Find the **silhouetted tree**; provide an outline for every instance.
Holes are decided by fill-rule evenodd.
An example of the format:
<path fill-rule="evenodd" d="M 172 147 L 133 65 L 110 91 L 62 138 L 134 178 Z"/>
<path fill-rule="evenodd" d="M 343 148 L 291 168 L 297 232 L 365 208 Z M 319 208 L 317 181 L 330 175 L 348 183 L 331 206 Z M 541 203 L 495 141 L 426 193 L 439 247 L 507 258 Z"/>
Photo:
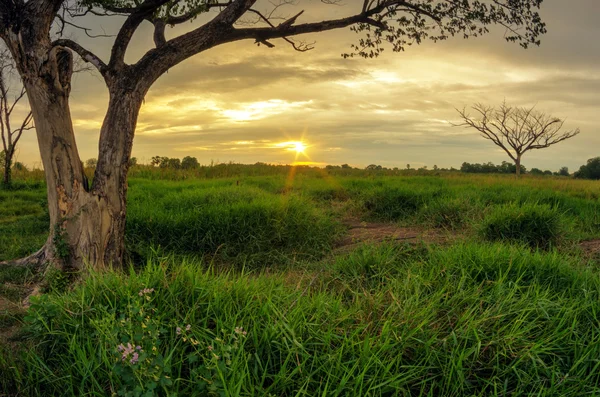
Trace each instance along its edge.
<path fill-rule="evenodd" d="M 175 169 L 180 169 L 181 167 L 181 160 L 177 158 L 169 158 L 166 163 L 166 167 L 168 168 Z"/>
<path fill-rule="evenodd" d="M 558 174 L 560 176 L 570 176 L 569 170 L 568 167 L 564 166 L 560 168 Z"/>
<path fill-rule="evenodd" d="M 544 173 L 541 169 L 537 168 L 532 168 L 529 172 L 534 175 L 543 175 Z"/>
<path fill-rule="evenodd" d="M 159 165 L 161 161 L 161 157 L 159 156 L 153 156 L 151 159 L 151 163 L 149 163 L 153 166 L 157 166 Z"/>
<path fill-rule="evenodd" d="M 95 158 L 91 158 L 87 160 L 86 159 L 85 166 L 88 168 L 95 168 L 97 165 L 98 160 Z"/>
<path fill-rule="evenodd" d="M 198 160 L 195 157 L 187 156 L 182 159 L 181 164 L 181 168 L 184 169 L 191 169 L 198 168 L 199 164 Z"/>
<path fill-rule="evenodd" d="M 16 161 L 13 166 L 13 169 L 17 171 L 28 171 L 28 168 L 22 162 Z"/>
<path fill-rule="evenodd" d="M 480 104 L 474 105 L 472 109 L 477 113 L 477 118 L 471 117 L 465 109 L 458 111 L 463 121 L 459 126 L 473 128 L 480 132 L 482 137 L 491 141 L 497 146 L 503 149 L 514 162 L 516 166 L 516 175 L 519 176 L 521 172 L 521 161 L 523 154 L 530 150 L 547 148 L 579 134 L 580 130 L 578 129 L 561 132 L 565 120 L 554 117 L 538 111 L 534 108 L 511 107 L 504 102 L 498 109 Z"/>

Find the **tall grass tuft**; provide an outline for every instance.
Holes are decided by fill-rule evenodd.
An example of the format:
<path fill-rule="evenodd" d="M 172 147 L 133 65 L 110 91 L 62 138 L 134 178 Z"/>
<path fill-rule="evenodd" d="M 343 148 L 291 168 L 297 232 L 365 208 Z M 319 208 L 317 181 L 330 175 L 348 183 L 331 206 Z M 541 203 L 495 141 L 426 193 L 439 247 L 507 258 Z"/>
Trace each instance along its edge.
<path fill-rule="evenodd" d="M 547 249 L 558 245 L 564 237 L 567 229 L 563 215 L 556 207 L 534 203 L 526 203 L 522 204 L 513 204 L 494 206 L 481 222 L 479 226 L 479 232 L 484 239 L 490 241 L 505 241 L 525 244 L 533 248 Z"/>
<path fill-rule="evenodd" d="M 374 187 L 363 193 L 363 206 L 368 215 L 376 219 L 391 221 L 397 221 L 402 220 L 416 213 L 424 206 L 435 198 L 441 195 L 441 189 L 427 186 L 416 186 L 395 184 L 391 186 Z"/>

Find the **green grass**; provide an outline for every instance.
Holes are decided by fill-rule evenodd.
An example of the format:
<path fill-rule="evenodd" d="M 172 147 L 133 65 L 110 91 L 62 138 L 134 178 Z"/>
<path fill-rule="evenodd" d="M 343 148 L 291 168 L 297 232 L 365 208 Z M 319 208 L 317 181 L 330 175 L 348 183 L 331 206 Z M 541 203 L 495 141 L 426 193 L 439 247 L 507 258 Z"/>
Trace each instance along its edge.
<path fill-rule="evenodd" d="M 514 204 L 496 206 L 491 209 L 490 213 L 486 215 L 479 226 L 479 232 L 484 239 L 491 241 L 505 241 L 526 244 L 533 248 L 547 249 L 557 245 L 564 239 L 567 228 L 563 215 L 556 207 L 529 203 L 518 204 Z"/>
<path fill-rule="evenodd" d="M 48 295 L 36 300 L 26 319 L 25 340 L 35 344 L 16 358 L 6 355 L 0 365 L 2 382 L 26 395 L 101 395 L 110 391 L 154 388 L 162 394 L 192 395 L 200 390 L 228 395 L 362 395 L 549 395 L 574 396 L 600 393 L 597 357 L 600 352 L 600 285 L 597 275 L 573 259 L 554 253 L 533 253 L 524 248 L 470 243 L 445 249 L 425 250 L 390 246 L 366 247 L 339 259 L 326 271 L 303 270 L 304 288 L 295 288 L 289 273 L 257 274 L 222 273 L 208 270 L 199 263 L 155 259 L 142 272 L 94 274 L 68 294 Z M 153 380 L 144 366 L 121 365 L 117 345 L 131 341 L 141 346 L 149 360 L 161 367 L 151 372 L 159 379 Z M 139 290 L 152 287 L 154 291 L 139 297 Z M 235 328 L 241 326 L 248 335 L 236 334 Z"/>
<path fill-rule="evenodd" d="M 38 185 L 31 187 L 14 187 L 11 191 L 0 190 L 0 261 L 27 256 L 40 248 L 47 238 L 49 219 L 47 211 L 46 194 L 43 186 Z"/>
<path fill-rule="evenodd" d="M 134 189 L 130 195 L 127 229 L 128 242 L 145 248 L 149 245 L 161 246 L 165 251 L 200 255 L 217 253 L 226 260 L 248 264 L 258 263 L 263 265 L 285 261 L 288 257 L 295 260 L 318 259 L 328 252 L 340 230 L 338 223 L 308 200 L 298 196 L 277 195 L 253 186 L 215 186 L 211 183 L 187 182 L 183 185 L 170 182 L 156 181 L 142 188 Z"/>
<path fill-rule="evenodd" d="M 207 167 L 191 172 L 133 167 L 130 181 L 126 244 L 136 265 L 125 271 L 94 272 L 71 288 L 65 288 L 65 274 L 47 272 L 47 293 L 35 299 L 26 315 L 1 308 L 6 301 L 18 302 L 34 276 L 26 268 L 0 267 L 0 395 L 63 396 L 145 395 L 304 396 L 476 396 L 503 395 L 576 396 L 600 394 L 600 266 L 571 249 L 579 240 L 600 237 L 600 184 L 559 178 L 522 178 L 451 174 L 404 175 L 342 170 L 327 171 L 305 168 L 230 165 Z M 16 258 L 35 251 L 45 240 L 48 227 L 44 186 L 34 179 L 16 183 L 14 191 L 0 191 L 0 260 Z M 345 254 L 333 250 L 347 218 L 447 230 L 457 237 L 449 245 L 385 243 L 360 245 Z M 134 350 L 124 352 L 117 347 L 131 343 Z M 137 364 L 131 362 L 134 351 L 139 355 Z M 12 330 L 8 341 L 2 332 Z"/>

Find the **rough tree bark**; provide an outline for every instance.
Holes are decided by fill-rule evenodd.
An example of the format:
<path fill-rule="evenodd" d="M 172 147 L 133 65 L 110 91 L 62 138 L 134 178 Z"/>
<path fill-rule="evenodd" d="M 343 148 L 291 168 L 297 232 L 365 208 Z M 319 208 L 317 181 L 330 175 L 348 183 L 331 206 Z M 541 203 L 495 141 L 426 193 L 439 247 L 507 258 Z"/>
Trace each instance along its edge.
<path fill-rule="evenodd" d="M 4 165 L 3 179 L 2 181 L 3 185 L 8 186 L 9 186 L 11 182 L 12 160 L 14 153 L 12 147 L 7 150 L 5 154 Z"/>

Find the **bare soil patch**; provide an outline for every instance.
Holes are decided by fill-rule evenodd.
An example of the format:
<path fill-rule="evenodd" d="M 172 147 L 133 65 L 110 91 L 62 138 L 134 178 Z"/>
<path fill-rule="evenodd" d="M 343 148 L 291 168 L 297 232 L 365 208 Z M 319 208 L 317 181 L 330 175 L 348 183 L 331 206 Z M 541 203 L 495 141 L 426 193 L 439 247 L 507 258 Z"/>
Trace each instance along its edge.
<path fill-rule="evenodd" d="M 583 251 L 588 255 L 592 257 L 600 258 L 600 239 L 592 239 L 594 240 L 589 240 L 580 242 L 580 246 Z"/>
<path fill-rule="evenodd" d="M 402 241 L 412 243 L 416 243 L 420 242 L 442 244 L 448 241 L 450 237 L 447 232 L 434 229 L 425 229 L 417 227 L 401 227 L 391 223 L 381 223 L 352 220 L 345 223 L 349 228 L 347 236 L 338 242 L 338 246 L 336 251 L 348 251 L 361 244 L 366 243 L 380 243 L 386 241 Z"/>

